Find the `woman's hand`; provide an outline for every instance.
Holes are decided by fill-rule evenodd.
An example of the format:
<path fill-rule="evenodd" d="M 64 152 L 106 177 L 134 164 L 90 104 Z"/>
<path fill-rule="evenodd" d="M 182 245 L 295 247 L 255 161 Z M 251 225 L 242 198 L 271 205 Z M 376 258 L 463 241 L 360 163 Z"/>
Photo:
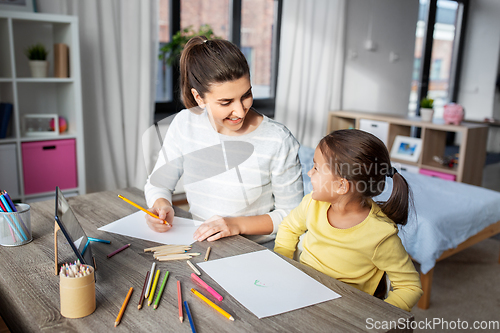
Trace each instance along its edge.
<path fill-rule="evenodd" d="M 206 239 L 208 241 L 213 241 L 217 240 L 221 238 L 240 234 L 240 227 L 236 221 L 236 218 L 227 217 L 223 217 L 216 215 L 210 218 L 203 223 L 194 233 L 193 238 L 198 241 L 202 241 Z"/>
<path fill-rule="evenodd" d="M 174 215 L 174 210 L 168 200 L 161 198 L 155 201 L 154 206 L 147 210 L 160 217 L 157 219 L 147 214 L 146 214 L 145 218 L 148 225 L 150 229 L 154 230 L 156 232 L 165 232 L 169 230 L 172 226 Z M 168 222 L 168 224 L 164 224 L 164 220 Z"/>

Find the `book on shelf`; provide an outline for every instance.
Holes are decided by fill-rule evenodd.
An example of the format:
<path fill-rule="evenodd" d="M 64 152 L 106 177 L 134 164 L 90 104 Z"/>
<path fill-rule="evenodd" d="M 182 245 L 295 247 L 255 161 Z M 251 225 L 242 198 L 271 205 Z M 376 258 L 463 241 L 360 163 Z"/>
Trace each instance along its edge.
<path fill-rule="evenodd" d="M 10 103 L 0 103 L 0 139 L 5 138 L 6 138 L 7 132 L 9 125 L 10 120 L 12 113 L 13 105 Z"/>
<path fill-rule="evenodd" d="M 68 59 L 69 54 L 68 45 L 61 43 L 55 43 L 54 46 L 54 77 L 65 78 L 69 77 L 69 57 Z"/>

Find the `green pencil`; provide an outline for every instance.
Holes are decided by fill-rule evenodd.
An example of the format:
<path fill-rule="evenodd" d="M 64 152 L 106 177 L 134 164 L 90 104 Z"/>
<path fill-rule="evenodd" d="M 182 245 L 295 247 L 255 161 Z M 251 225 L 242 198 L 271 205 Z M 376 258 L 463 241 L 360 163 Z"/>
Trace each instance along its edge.
<path fill-rule="evenodd" d="M 169 275 L 169 271 L 166 271 L 166 274 L 164 278 L 156 299 L 155 301 L 154 308 L 155 309 L 157 308 L 161 297 L 163 292 L 166 285 L 167 280 Z"/>

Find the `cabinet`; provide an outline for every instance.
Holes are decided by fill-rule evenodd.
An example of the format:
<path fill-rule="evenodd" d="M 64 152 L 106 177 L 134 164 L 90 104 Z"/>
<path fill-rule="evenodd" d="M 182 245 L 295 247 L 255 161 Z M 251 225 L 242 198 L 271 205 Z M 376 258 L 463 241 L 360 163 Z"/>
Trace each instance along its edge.
<path fill-rule="evenodd" d="M 15 151 L 8 156 L 15 156 L 16 160 L 9 163 L 9 170 L 4 170 L 2 162 L 2 173 L 10 175 L 17 185 L 17 196 L 15 189 L 9 190 L 6 184 L 0 184 L 0 188 L 7 190 L 15 199 L 28 202 L 52 197 L 59 178 L 47 182 L 48 178 L 44 177 L 44 172 L 51 169 L 61 170 L 61 161 L 65 162 L 65 172 L 74 175 L 74 181 L 64 191 L 70 194 L 82 194 L 86 193 L 85 176 L 83 129 L 78 24 L 77 17 L 73 16 L 4 11 L 0 13 L 0 102 L 13 104 L 13 110 L 6 138 L 0 139 L 0 149 L 7 146 Z M 65 118 L 67 122 L 67 132 L 52 136 L 32 134 L 26 135 L 23 126 L 24 116 L 30 114 L 56 114 Z M 41 42 L 48 50 L 49 72 L 47 78 L 31 78 L 28 60 L 24 53 L 27 47 Z M 54 78 L 54 46 L 57 43 L 67 44 L 69 51 L 69 78 Z M 54 152 L 50 159 L 34 159 L 26 148 L 42 141 L 49 146 L 59 147 L 68 140 L 73 143 L 72 156 L 68 156 L 67 150 L 62 149 L 60 153 Z M 38 187 L 41 178 L 46 186 Z M 66 163 L 73 160 L 74 164 Z M 29 173 L 30 177 L 25 178 Z"/>
<path fill-rule="evenodd" d="M 377 114 L 353 111 L 330 111 L 328 117 L 327 129 L 329 133 L 336 130 L 352 128 L 360 129 L 360 121 L 364 119 L 389 123 L 386 131 L 389 152 L 397 135 L 410 136 L 413 127 L 421 130 L 422 150 L 418 161 L 416 163 L 394 159 L 393 162 L 413 166 L 454 176 L 456 181 L 481 186 L 482 176 L 486 155 L 486 148 L 488 129 L 487 125 L 464 122 L 460 125 L 445 125 L 443 121 L 435 120 L 431 122 L 422 122 L 419 117 L 408 117 Z M 445 153 L 447 132 L 456 132 L 459 140 L 458 164 L 451 168 L 442 165 L 435 161 L 434 156 L 442 157 Z"/>

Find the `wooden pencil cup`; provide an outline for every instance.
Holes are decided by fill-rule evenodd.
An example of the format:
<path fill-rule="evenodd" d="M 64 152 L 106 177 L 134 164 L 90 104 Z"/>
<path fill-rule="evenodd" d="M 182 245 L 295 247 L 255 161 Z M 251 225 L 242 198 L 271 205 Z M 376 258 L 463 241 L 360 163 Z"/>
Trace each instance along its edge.
<path fill-rule="evenodd" d="M 87 316 L 94 312 L 96 307 L 94 271 L 92 268 L 91 274 L 81 277 L 76 278 L 74 277 L 67 277 L 60 273 L 60 297 L 61 315 L 67 318 L 79 318 Z"/>

